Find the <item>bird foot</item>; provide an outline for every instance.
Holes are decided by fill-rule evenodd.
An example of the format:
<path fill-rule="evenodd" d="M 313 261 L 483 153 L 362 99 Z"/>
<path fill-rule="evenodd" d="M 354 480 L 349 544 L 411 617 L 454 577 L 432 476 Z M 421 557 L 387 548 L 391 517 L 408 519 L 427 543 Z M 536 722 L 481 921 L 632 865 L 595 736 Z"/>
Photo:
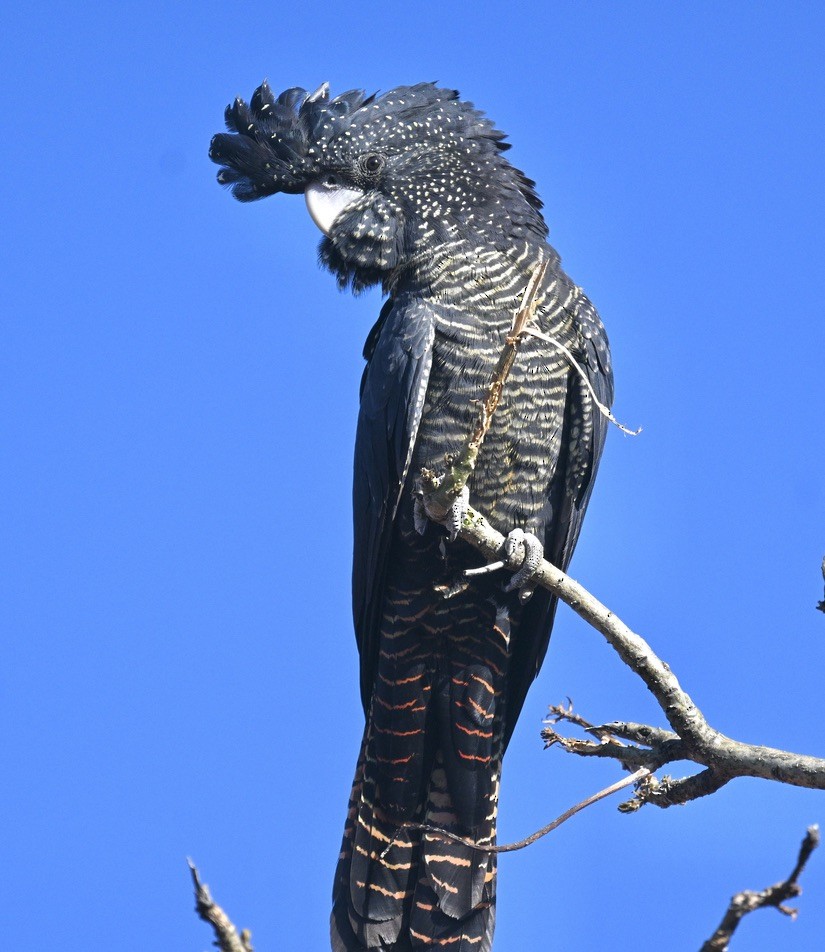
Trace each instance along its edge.
<path fill-rule="evenodd" d="M 469 509 L 469 489 L 465 486 L 449 508 L 445 510 L 441 507 L 433 504 L 430 494 L 423 491 L 420 486 L 415 493 L 414 508 L 414 522 L 416 530 L 423 535 L 430 521 L 440 524 L 446 528 L 450 541 L 455 541 Z M 431 480 L 436 489 L 445 477 L 442 475 Z"/>
<path fill-rule="evenodd" d="M 527 602 L 535 591 L 536 585 L 535 580 L 544 556 L 543 545 L 535 535 L 516 527 L 509 533 L 504 542 L 504 559 L 510 569 L 519 567 L 505 587 L 505 591 L 509 592 L 518 590 L 521 603 Z"/>
<path fill-rule="evenodd" d="M 502 568 L 507 568 L 517 571 L 503 589 L 507 592 L 518 590 L 520 602 L 525 603 L 530 599 L 536 588 L 535 580 L 544 556 L 543 547 L 540 541 L 534 534 L 526 532 L 522 529 L 517 528 L 510 531 L 503 544 L 501 559 L 478 568 L 466 570 L 465 576 L 474 576 L 491 573 Z"/>

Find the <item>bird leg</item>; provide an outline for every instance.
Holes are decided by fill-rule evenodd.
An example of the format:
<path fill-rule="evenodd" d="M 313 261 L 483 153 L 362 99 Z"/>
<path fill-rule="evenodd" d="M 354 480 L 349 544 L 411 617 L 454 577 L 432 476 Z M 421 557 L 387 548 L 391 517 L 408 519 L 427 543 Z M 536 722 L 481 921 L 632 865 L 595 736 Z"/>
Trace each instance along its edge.
<path fill-rule="evenodd" d="M 414 522 L 416 530 L 421 534 L 425 533 L 428 522 L 432 521 L 446 527 L 450 541 L 455 541 L 469 510 L 469 490 L 465 483 L 456 497 L 452 492 L 438 494 L 438 489 L 446 478 L 446 474 L 437 475 L 430 470 L 423 469 L 414 489 Z M 515 573 L 505 587 L 506 593 L 518 590 L 520 602 L 525 603 L 530 599 L 536 588 L 535 579 L 538 573 L 544 556 L 543 545 L 535 535 L 517 527 L 509 532 L 502 546 L 500 559 L 477 568 L 465 570 L 464 575 L 470 577 L 490 573 L 506 567 Z"/>
<path fill-rule="evenodd" d="M 465 571 L 465 576 L 474 576 L 491 573 L 502 568 L 508 568 L 516 572 L 503 589 L 507 592 L 519 590 L 519 599 L 523 603 L 529 600 L 536 588 L 535 579 L 544 556 L 543 547 L 540 541 L 535 535 L 515 527 L 505 538 L 502 548 L 502 558 L 483 566 Z"/>
<path fill-rule="evenodd" d="M 421 485 L 420 479 L 414 495 L 414 522 L 416 530 L 423 535 L 426 530 L 429 520 L 445 527 L 451 542 L 457 538 L 469 508 L 469 490 L 467 486 L 463 486 L 459 494 L 447 508 L 437 505 L 432 498 L 432 491 L 437 488 L 445 478 L 444 474 L 437 476 L 427 473 L 428 484 L 432 486 L 431 491 L 425 491 Z"/>
<path fill-rule="evenodd" d="M 534 581 L 544 556 L 543 545 L 535 535 L 516 527 L 507 536 L 504 543 L 504 556 L 509 568 L 519 567 L 505 588 L 507 592 L 518 590 L 521 602 L 526 602 L 532 596 L 536 586 Z"/>

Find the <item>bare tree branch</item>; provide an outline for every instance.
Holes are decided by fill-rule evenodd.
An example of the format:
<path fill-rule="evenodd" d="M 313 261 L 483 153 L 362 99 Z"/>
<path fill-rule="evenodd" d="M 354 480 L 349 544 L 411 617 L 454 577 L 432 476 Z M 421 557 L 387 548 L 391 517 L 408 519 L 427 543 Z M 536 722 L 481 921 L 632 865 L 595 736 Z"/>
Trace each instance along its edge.
<path fill-rule="evenodd" d="M 192 860 L 188 860 L 195 890 L 196 906 L 196 911 L 201 919 L 211 925 L 215 933 L 216 939 L 214 945 L 223 952 L 254 952 L 251 940 L 251 932 L 247 930 L 238 931 L 222 908 L 212 899 L 208 886 L 201 882 L 197 869 Z"/>
<path fill-rule="evenodd" d="M 596 726 L 574 711 L 569 698 L 567 705 L 552 706 L 541 735 L 545 742 L 545 749 L 557 744 L 566 751 L 586 757 L 608 758 L 620 761 L 627 770 L 634 770 L 645 765 L 652 771 L 669 762 L 686 759 L 683 743 L 677 734 L 662 729 L 629 723 L 621 723 Z M 565 736 L 556 731 L 555 725 L 563 721 L 581 727 L 585 732 L 596 737 L 597 741 Z M 626 745 L 625 740 L 635 742 Z M 620 809 L 626 809 L 624 803 Z M 646 745 L 640 748 L 639 743 Z"/>
<path fill-rule="evenodd" d="M 406 822 L 399 825 L 398 832 L 405 830 L 421 831 L 437 835 L 444 839 L 462 844 L 478 851 L 495 854 L 515 851 L 523 849 L 550 833 L 584 809 L 630 785 L 644 782 L 649 776 L 650 772 L 648 768 L 642 766 L 629 776 L 623 778 L 574 805 L 548 824 L 521 840 L 506 844 L 492 845 L 485 843 L 480 843 L 445 829 L 427 824 Z M 398 841 L 393 838 L 387 844 L 381 856 L 385 856 L 392 846 L 397 845 Z"/>
<path fill-rule="evenodd" d="M 654 728 L 635 725 L 636 732 L 647 731 L 651 742 L 646 760 L 616 745 L 607 746 L 598 756 L 611 756 L 634 768 L 643 765 L 657 767 L 674 760 L 689 760 L 708 768 L 714 776 L 701 782 L 692 779 L 680 789 L 672 781 L 667 792 L 659 791 L 649 801 L 665 806 L 711 792 L 735 776 L 749 776 L 817 789 L 825 789 L 825 760 L 772 748 L 743 743 L 728 737 L 711 727 L 689 695 L 684 691 L 668 665 L 657 657 L 649 645 L 579 583 L 544 559 L 534 581 L 553 593 L 602 635 L 625 663 L 637 673 L 659 704 L 680 743 L 668 748 L 656 740 L 661 737 Z M 480 513 L 470 507 L 459 536 L 473 546 L 489 561 L 499 560 L 505 537 L 492 527 Z M 426 505 L 428 484 L 423 484 Z M 602 729 L 615 733 L 608 724 Z M 577 746 L 572 752 L 583 753 Z"/>
<path fill-rule="evenodd" d="M 644 766 L 655 769 L 674 760 L 689 760 L 708 768 L 699 774 L 679 780 L 647 780 L 633 802 L 638 806 L 647 801 L 664 807 L 709 794 L 737 776 L 750 776 L 825 790 L 825 760 L 781 750 L 738 742 L 711 727 L 665 662 L 658 658 L 647 643 L 587 590 L 545 559 L 530 582 L 548 589 L 603 635 L 624 662 L 640 677 L 660 705 L 675 736 L 663 737 L 654 728 L 636 724 L 636 733 L 647 731 L 647 748 L 629 748 L 622 745 L 564 741 L 565 749 L 584 756 L 608 756 L 622 761 L 629 770 Z M 425 513 L 433 520 L 441 523 L 463 491 L 473 471 L 482 444 L 516 354 L 519 339 L 535 313 L 543 266 L 540 262 L 529 281 L 476 424 L 461 453 L 448 461 L 444 476 L 424 468 L 418 486 Z M 479 550 L 487 562 L 506 567 L 503 555 L 504 536 L 492 527 L 481 513 L 469 507 L 458 536 Z M 604 725 L 601 734 L 617 737 L 619 725 Z M 552 742 L 563 743 L 558 736 Z"/>
<path fill-rule="evenodd" d="M 798 879 L 814 850 L 819 845 L 820 839 L 819 829 L 817 825 L 809 827 L 800 849 L 796 865 L 788 879 L 758 892 L 747 890 L 740 892 L 733 897 L 721 923 L 713 935 L 702 946 L 700 952 L 727 952 L 732 935 L 745 915 L 757 909 L 768 907 L 773 907 L 792 918 L 796 917 L 798 910 L 782 905 L 788 900 L 801 894 L 802 890 L 798 883 Z"/>
<path fill-rule="evenodd" d="M 816 605 L 817 609 L 825 613 L 825 598 Z M 825 580 L 825 558 L 823 558 L 821 569 L 824 582 Z"/>

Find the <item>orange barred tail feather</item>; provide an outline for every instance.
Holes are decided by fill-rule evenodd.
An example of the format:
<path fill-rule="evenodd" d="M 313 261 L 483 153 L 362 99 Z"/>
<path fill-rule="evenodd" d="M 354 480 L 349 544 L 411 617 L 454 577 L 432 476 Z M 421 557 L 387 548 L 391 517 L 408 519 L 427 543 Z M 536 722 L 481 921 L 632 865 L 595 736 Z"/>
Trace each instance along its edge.
<path fill-rule="evenodd" d="M 333 952 L 356 952 L 368 949 L 391 949 L 399 951 L 411 948 L 402 932 L 412 900 L 415 882 L 413 854 L 414 839 L 400 831 L 397 823 L 388 821 L 375 805 L 376 787 L 371 768 L 369 729 L 368 725 L 356 770 L 334 885 L 331 933 Z"/>
<path fill-rule="evenodd" d="M 363 758 L 356 776 L 334 888 L 331 930 L 333 952 L 361 952 L 368 949 L 389 952 L 413 952 L 420 949 L 447 949 L 453 952 L 490 952 L 495 916 L 496 855 L 462 844 L 435 833 L 404 829 L 368 807 Z M 444 770 L 440 763 L 435 767 L 425 810 L 417 822 L 467 836 L 467 832 L 458 822 L 450 801 Z M 494 818 L 482 842 L 494 843 Z"/>
<path fill-rule="evenodd" d="M 461 952 L 488 952 L 492 944 L 495 910 L 496 854 L 475 848 L 430 831 L 421 834 L 418 850 L 418 878 L 410 915 L 409 930 L 413 948 L 441 948 Z M 494 844 L 498 782 L 489 765 L 482 770 L 489 778 L 489 794 L 484 800 L 489 814 L 471 831 L 459 820 L 442 760 L 440 755 L 433 771 L 423 823 L 427 826 L 445 830 L 484 846 Z"/>
<path fill-rule="evenodd" d="M 494 701 L 489 670 L 482 665 L 470 665 L 436 683 L 418 666 L 406 670 L 404 678 L 387 679 L 374 697 L 354 780 L 334 889 L 331 929 L 333 952 L 380 950 L 403 952 L 429 948 L 466 952 L 490 952 L 494 923 L 496 856 L 482 847 L 494 844 L 499 770 L 502 746 L 500 730 L 493 728 Z M 445 830 L 478 843 L 481 849 L 462 844 L 432 831 Z M 393 709 L 392 730 L 382 711 Z"/>

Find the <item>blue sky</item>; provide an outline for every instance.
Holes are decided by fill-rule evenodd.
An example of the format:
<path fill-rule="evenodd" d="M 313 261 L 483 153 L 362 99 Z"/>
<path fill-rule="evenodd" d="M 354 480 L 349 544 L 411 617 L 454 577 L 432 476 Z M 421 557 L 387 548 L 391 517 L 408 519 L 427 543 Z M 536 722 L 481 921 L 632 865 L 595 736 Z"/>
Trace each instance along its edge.
<path fill-rule="evenodd" d="M 511 135 L 513 161 L 538 181 L 554 246 L 601 311 L 614 348 L 618 418 L 645 431 L 636 440 L 612 432 L 572 573 L 651 642 L 717 728 L 737 738 L 825 756 L 822 715 L 825 618 L 815 611 L 825 539 L 823 407 L 825 206 L 821 64 L 825 16 L 813 3 L 312 4 L 87 4 L 21 6 L 5 15 L 2 213 L 4 278 L 0 388 L 4 758 L 1 892 L 6 946 L 46 952 L 93 948 L 206 950 L 212 938 L 193 914 L 185 857 L 192 854 L 219 899 L 262 950 L 324 950 L 332 874 L 362 725 L 349 611 L 350 466 L 363 340 L 380 306 L 379 296 L 345 297 L 316 265 L 317 232 L 298 197 L 280 197 L 243 207 L 217 186 L 205 151 L 228 101 L 258 85 L 380 89 L 428 79 L 458 88 Z M 530 849 L 501 859 L 497 951 L 635 949 L 641 937 L 673 952 L 698 949 L 737 889 L 764 887 L 788 874 L 807 824 L 825 819 L 823 794 L 741 780 L 701 803 L 625 817 L 603 802 Z M 530 694 L 504 768 L 500 837 L 515 840 L 618 777 L 616 767 L 542 751 L 538 733 L 546 707 L 570 694 L 587 717 L 663 722 L 651 698 L 592 630 L 561 609 L 544 671 Z M 806 872 L 797 923 L 765 911 L 744 922 L 735 950 L 820 949 L 825 929 L 825 854 Z"/>

